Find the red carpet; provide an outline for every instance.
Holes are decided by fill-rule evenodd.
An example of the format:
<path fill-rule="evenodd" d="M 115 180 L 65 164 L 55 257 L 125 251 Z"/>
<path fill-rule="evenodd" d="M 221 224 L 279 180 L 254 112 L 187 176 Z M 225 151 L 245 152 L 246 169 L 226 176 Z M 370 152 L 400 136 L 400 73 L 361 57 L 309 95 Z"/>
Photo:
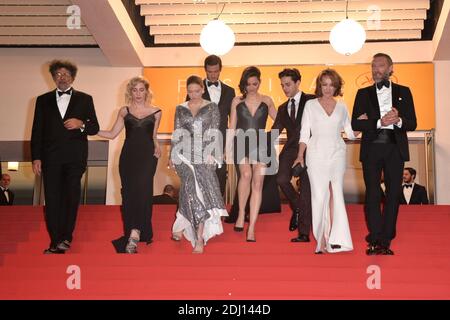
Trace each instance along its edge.
<path fill-rule="evenodd" d="M 362 206 L 350 205 L 348 211 L 355 250 L 349 253 L 314 255 L 315 242 L 304 244 L 288 242 L 295 234 L 288 231 L 290 213 L 286 206 L 281 214 L 261 215 L 257 224 L 257 243 L 245 243 L 245 233 L 236 233 L 228 223 L 224 225 L 225 233 L 209 242 L 203 255 L 191 254 L 192 246 L 185 240 L 179 243 L 170 240 L 170 233 L 174 210 L 173 206 L 155 206 L 153 219 L 155 235 L 153 244 L 147 246 L 140 244 L 137 255 L 116 255 L 110 241 L 122 234 L 119 206 L 81 206 L 73 247 L 66 255 L 43 255 L 42 251 L 48 244 L 48 238 L 43 220 L 42 207 L 0 207 L 0 299 L 228 299 L 450 299 L 450 206 L 416 206 L 402 207 L 399 215 L 397 235 L 392 246 L 396 256 L 366 256 L 364 237 L 366 233 Z M 81 290 L 69 290 L 65 284 L 70 275 L 66 272 L 69 265 L 79 266 L 81 271 Z M 368 276 L 367 268 L 372 265 L 379 266 L 381 271 L 381 289 L 368 290 L 367 283 Z"/>

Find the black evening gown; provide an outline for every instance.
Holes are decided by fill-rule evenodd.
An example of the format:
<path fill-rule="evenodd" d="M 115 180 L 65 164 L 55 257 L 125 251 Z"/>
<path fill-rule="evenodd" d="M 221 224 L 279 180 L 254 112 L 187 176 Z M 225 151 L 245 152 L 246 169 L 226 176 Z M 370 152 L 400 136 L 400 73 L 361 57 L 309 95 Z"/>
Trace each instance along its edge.
<path fill-rule="evenodd" d="M 120 238 L 112 241 L 117 253 L 125 253 L 125 249 L 132 229 L 136 229 L 140 230 L 140 241 L 148 244 L 152 242 L 153 233 L 152 226 L 152 220 L 153 179 L 156 169 L 158 159 L 154 156 L 154 147 L 153 136 L 155 121 L 155 114 L 161 111 L 160 109 L 152 114 L 140 119 L 132 115 L 127 108 L 128 112 L 124 119 L 126 132 L 126 136 L 120 157 L 119 170 L 122 187 L 121 191 L 122 197 L 122 216 L 124 227 L 124 235 Z"/>
<path fill-rule="evenodd" d="M 251 113 L 243 100 L 236 106 L 237 120 L 236 128 L 237 132 L 234 143 L 235 166 L 238 177 L 240 176 L 239 168 L 238 164 L 242 158 L 244 156 L 254 161 L 264 162 L 269 166 L 273 165 L 277 167 L 276 158 L 276 152 L 270 138 L 270 132 L 264 132 L 266 125 L 269 107 L 263 101 L 259 106 L 252 117 Z M 262 193 L 262 201 L 259 213 L 268 213 L 281 212 L 281 202 L 278 187 L 276 181 L 276 174 L 265 176 Z M 232 207 L 226 222 L 231 223 L 235 223 L 237 218 L 239 209 L 238 190 L 236 191 Z M 249 142 L 251 139 L 242 135 L 249 132 L 247 130 L 256 130 L 257 144 L 252 146 Z M 246 148 L 239 153 L 237 140 L 240 134 L 242 141 L 241 145 Z M 267 143 L 262 145 L 258 142 L 261 134 L 265 134 Z M 248 214 L 249 210 L 250 195 L 247 202 L 246 211 Z M 271 158 L 267 161 L 262 157 Z"/>

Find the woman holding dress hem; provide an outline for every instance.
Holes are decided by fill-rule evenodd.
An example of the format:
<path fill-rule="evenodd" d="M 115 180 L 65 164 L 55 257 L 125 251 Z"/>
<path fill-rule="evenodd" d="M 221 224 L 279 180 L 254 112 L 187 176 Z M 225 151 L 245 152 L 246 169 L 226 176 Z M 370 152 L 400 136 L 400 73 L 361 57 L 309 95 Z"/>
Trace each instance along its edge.
<path fill-rule="evenodd" d="M 187 92 L 190 99 L 176 107 L 174 133 L 172 137 L 171 159 L 168 164 L 175 169 L 181 180 L 179 195 L 179 208 L 172 229 L 172 239 L 179 242 L 183 236 L 194 246 L 193 253 L 203 253 L 205 245 L 210 238 L 223 233 L 221 217 L 228 215 L 224 205 L 216 172 L 216 163 L 221 163 L 221 144 L 219 127 L 220 115 L 217 104 L 203 99 L 204 85 L 202 79 L 197 76 L 192 76 L 187 79 Z"/>

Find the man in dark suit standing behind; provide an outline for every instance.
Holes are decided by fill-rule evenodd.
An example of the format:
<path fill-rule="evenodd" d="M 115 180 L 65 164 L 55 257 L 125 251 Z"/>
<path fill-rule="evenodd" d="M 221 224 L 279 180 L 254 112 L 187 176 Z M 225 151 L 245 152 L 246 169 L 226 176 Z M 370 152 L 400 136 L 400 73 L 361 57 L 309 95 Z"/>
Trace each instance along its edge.
<path fill-rule="evenodd" d="M 0 206 L 8 206 L 13 205 L 14 199 L 14 194 L 9 188 L 11 180 L 10 175 L 6 174 L 1 174 L 0 187 Z"/>
<path fill-rule="evenodd" d="M 401 190 L 404 163 L 409 160 L 409 150 L 407 132 L 415 130 L 417 125 L 414 104 L 410 88 L 393 83 L 389 79 L 393 72 L 393 63 L 390 55 L 379 53 L 373 56 L 372 65 L 372 76 L 375 84 L 358 90 L 355 100 L 352 117 L 352 126 L 354 131 L 362 131 L 362 136 L 360 153 L 366 190 L 366 205 L 369 234 L 366 238 L 368 245 L 366 255 L 380 254 L 385 255 L 393 255 L 390 245 L 396 234 L 396 226 Z M 386 189 L 386 199 L 382 215 L 380 203 L 381 203 L 380 184 L 381 171 L 383 171 Z M 368 119 L 357 119 L 363 115 Z"/>
<path fill-rule="evenodd" d="M 33 172 L 38 175 L 43 174 L 43 178 L 45 193 L 45 214 L 47 229 L 51 240 L 49 248 L 44 251 L 44 254 L 63 253 L 70 248 L 73 231 L 75 226 L 81 191 L 81 178 L 87 166 L 88 147 L 87 136 L 97 134 L 99 127 L 96 116 L 92 97 L 85 93 L 73 89 L 72 84 L 77 74 L 77 68 L 72 62 L 55 60 L 50 63 L 49 70 L 57 88 L 38 97 L 36 102 L 31 141 L 31 148 L 33 164 Z"/>
<path fill-rule="evenodd" d="M 405 167 L 403 174 L 403 191 L 400 198 L 400 204 L 420 205 L 421 204 L 429 204 L 426 188 L 419 184 L 415 183 L 416 173 L 417 173 L 415 169 L 410 167 Z"/>
<path fill-rule="evenodd" d="M 292 175 L 292 166 L 298 154 L 300 130 L 301 130 L 301 121 L 305 103 L 316 96 L 303 93 L 299 88 L 301 81 L 301 74 L 296 68 L 292 69 L 285 69 L 279 73 L 282 88 L 288 100 L 279 107 L 277 113 L 272 129 L 277 129 L 281 132 L 285 128 L 287 133 L 287 140 L 279 156 L 279 167 L 277 175 L 277 182 L 285 195 L 288 199 L 293 212 L 290 220 L 289 229 L 291 231 L 298 229 L 298 237 L 291 239 L 292 242 L 309 242 L 309 235 L 311 227 L 311 197 L 310 184 L 307 172 L 305 170 L 300 177 L 300 189 L 298 194 L 291 183 Z"/>
<path fill-rule="evenodd" d="M 230 113 L 231 111 L 231 105 L 232 101 L 235 96 L 235 90 L 221 81 L 219 79 L 222 68 L 222 62 L 219 56 L 214 55 L 210 55 L 204 59 L 204 67 L 206 75 L 206 79 L 204 79 L 204 86 L 206 89 L 203 95 L 203 99 L 214 102 L 218 105 L 220 114 L 220 122 L 219 129 L 222 135 L 223 141 L 223 148 L 225 148 L 226 142 L 226 131 L 228 127 Z M 225 191 L 227 175 L 226 164 L 222 163 L 220 168 L 217 168 L 216 173 L 218 177 L 221 192 L 224 197 Z"/>

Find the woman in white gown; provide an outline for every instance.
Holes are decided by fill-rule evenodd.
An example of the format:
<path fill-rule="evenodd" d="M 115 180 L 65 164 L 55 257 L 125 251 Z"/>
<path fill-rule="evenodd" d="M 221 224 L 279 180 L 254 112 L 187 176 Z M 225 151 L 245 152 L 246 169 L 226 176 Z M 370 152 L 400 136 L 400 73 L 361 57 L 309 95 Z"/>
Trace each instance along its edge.
<path fill-rule="evenodd" d="M 306 148 L 306 163 L 311 185 L 313 234 L 317 242 L 315 253 L 351 251 L 353 247 L 343 194 L 343 181 L 346 164 L 346 144 L 341 136 L 342 128 L 349 139 L 354 139 L 358 132 L 353 132 L 345 103 L 334 98 L 342 95 L 341 91 L 343 80 L 337 72 L 331 69 L 326 69 L 319 74 L 316 81 L 316 99 L 310 100 L 306 103 L 302 119 L 299 154 L 293 165 L 300 163 L 304 165 L 304 156 Z"/>

